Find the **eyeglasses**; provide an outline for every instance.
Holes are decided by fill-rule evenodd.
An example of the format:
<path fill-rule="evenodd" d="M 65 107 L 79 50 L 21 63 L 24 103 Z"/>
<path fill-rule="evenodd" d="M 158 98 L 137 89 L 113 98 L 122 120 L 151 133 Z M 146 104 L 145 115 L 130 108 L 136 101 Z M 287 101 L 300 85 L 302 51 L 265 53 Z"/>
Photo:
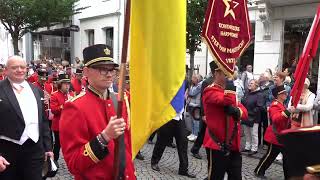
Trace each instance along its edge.
<path fill-rule="evenodd" d="M 110 72 L 112 74 L 116 73 L 115 72 L 115 69 L 114 68 L 110 68 L 98 67 L 91 67 L 91 68 L 96 70 L 99 71 L 100 75 L 106 75 Z"/>

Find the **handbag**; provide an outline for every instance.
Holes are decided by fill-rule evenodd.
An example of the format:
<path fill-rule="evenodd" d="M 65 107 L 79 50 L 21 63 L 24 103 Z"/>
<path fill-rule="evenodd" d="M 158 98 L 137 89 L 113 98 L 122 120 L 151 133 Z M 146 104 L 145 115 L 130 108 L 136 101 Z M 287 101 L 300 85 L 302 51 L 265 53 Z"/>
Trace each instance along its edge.
<path fill-rule="evenodd" d="M 199 121 L 201 120 L 201 111 L 200 107 L 193 107 L 191 113 L 192 116 L 194 120 Z"/>

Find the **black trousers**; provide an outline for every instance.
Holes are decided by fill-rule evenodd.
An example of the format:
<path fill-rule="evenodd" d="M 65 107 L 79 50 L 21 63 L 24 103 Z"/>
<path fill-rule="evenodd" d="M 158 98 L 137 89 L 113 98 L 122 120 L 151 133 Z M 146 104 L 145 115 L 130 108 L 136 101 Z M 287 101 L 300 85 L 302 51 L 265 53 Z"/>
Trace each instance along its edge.
<path fill-rule="evenodd" d="M 200 120 L 199 125 L 200 129 L 196 140 L 193 145 L 191 149 L 191 152 L 195 154 L 198 154 L 201 147 L 203 143 L 204 138 L 207 125 L 206 124 L 204 121 Z"/>
<path fill-rule="evenodd" d="M 240 153 L 240 152 L 231 151 L 229 156 L 225 156 L 223 152 L 218 150 L 208 149 L 207 148 L 208 158 L 208 180 L 223 180 L 226 172 L 228 175 L 228 180 L 241 180 L 242 178 L 241 172 L 242 166 L 242 157 Z"/>
<path fill-rule="evenodd" d="M 44 151 L 43 146 L 40 142 L 40 139 L 36 144 L 29 138 L 23 145 L 19 145 L 5 140 L 0 140 L 0 152 L 5 159 L 10 163 L 6 170 L 0 173 L 0 179 L 3 180 L 42 180 L 42 168 L 44 161 Z"/>
<path fill-rule="evenodd" d="M 57 161 L 58 161 L 59 158 L 61 145 L 60 144 L 59 131 L 53 131 L 54 135 L 54 140 L 55 138 L 53 150 L 54 156 L 54 160 Z"/>
<path fill-rule="evenodd" d="M 286 179 L 288 178 L 287 173 L 287 165 L 286 154 L 283 147 L 273 144 L 268 144 L 268 149 L 265 155 L 261 158 L 259 163 L 257 167 L 255 168 L 254 172 L 258 175 L 265 175 L 265 171 L 269 168 L 276 158 L 280 152 L 282 153 L 283 157 L 283 170 L 285 178 Z"/>
<path fill-rule="evenodd" d="M 158 130 L 157 139 L 157 140 L 154 147 L 152 156 L 151 160 L 151 164 L 158 164 L 169 141 L 170 142 L 173 136 L 176 139 L 178 155 L 180 164 L 179 165 L 179 172 L 183 173 L 188 171 L 188 160 L 187 151 L 188 147 L 187 132 L 184 121 L 180 120 L 179 121 L 175 120 L 171 120 L 163 126 Z"/>
<path fill-rule="evenodd" d="M 261 112 L 261 122 L 259 123 L 258 134 L 258 145 L 265 144 L 266 144 L 264 140 L 264 136 L 267 128 L 268 126 L 268 117 L 267 112 Z"/>
<path fill-rule="evenodd" d="M 148 140 L 150 141 L 154 141 L 153 140 L 157 132 L 156 130 L 155 132 L 153 132 L 150 136 Z M 171 139 L 168 140 L 168 145 L 167 143 L 168 146 L 172 144 L 173 144 L 173 136 L 169 138 Z"/>

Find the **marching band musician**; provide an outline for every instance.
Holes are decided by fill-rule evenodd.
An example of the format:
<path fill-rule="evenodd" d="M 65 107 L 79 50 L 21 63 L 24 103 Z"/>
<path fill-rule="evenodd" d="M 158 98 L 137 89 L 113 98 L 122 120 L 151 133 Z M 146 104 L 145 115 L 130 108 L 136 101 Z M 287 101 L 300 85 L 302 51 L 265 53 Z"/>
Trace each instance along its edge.
<path fill-rule="evenodd" d="M 69 91 L 70 87 L 70 76 L 67 74 L 60 74 L 58 80 L 58 91 L 54 92 L 51 97 L 50 102 L 50 108 L 53 115 L 51 130 L 53 131 L 55 139 L 53 151 L 54 155 L 54 160 L 58 162 L 59 157 L 60 147 L 59 128 L 59 124 L 61 113 L 64 107 L 65 102 L 72 99 L 74 97 L 74 93 Z"/>
<path fill-rule="evenodd" d="M 241 170 L 242 164 L 242 159 L 240 151 L 240 125 L 239 121 L 247 119 L 248 116 L 247 111 L 242 104 L 236 101 L 236 88 L 233 83 L 233 81 L 226 81 L 226 76 L 222 70 L 213 62 L 211 62 L 214 78 L 214 82 L 204 90 L 202 98 L 204 109 L 204 113 L 206 117 L 207 128 L 204 140 L 204 147 L 206 148 L 208 156 L 208 180 L 223 180 L 226 172 L 228 175 L 228 179 L 237 180 L 242 180 Z"/>
<path fill-rule="evenodd" d="M 268 149 L 265 155 L 261 158 L 259 163 L 257 167 L 256 167 L 254 171 L 256 176 L 264 178 L 265 171 L 269 168 L 280 152 L 283 154 L 283 169 L 285 178 L 287 179 L 287 165 L 286 154 L 284 150 L 283 146 L 279 141 L 279 134 L 284 130 L 290 128 L 290 117 L 292 110 L 293 106 L 286 110 L 284 103 L 287 98 L 288 94 L 286 90 L 282 84 L 281 86 L 277 86 L 272 90 L 272 94 L 275 98 L 271 105 L 269 109 L 269 115 L 271 123 L 268 127 L 265 134 L 265 140 L 268 144 Z"/>
<path fill-rule="evenodd" d="M 113 81 L 113 77 L 115 73 L 115 68 L 119 65 L 113 62 L 113 56 L 111 47 L 101 44 L 86 47 L 83 51 L 84 63 L 83 73 L 88 79 L 89 84 L 85 93 L 81 93 L 69 102 L 65 103 L 60 120 L 60 139 L 62 151 L 69 170 L 75 176 L 75 180 L 96 179 L 100 179 L 111 180 L 114 174 L 113 167 L 115 139 L 124 133 L 125 148 L 119 150 L 124 150 L 124 156 L 120 156 L 120 170 L 124 167 L 124 171 L 119 171 L 124 179 L 135 180 L 134 167 L 132 160 L 130 131 L 127 120 L 128 118 L 126 103 L 123 103 L 122 118 L 117 118 L 115 107 L 118 105 L 114 94 L 108 90 Z M 125 161 L 126 165 L 121 163 Z"/>

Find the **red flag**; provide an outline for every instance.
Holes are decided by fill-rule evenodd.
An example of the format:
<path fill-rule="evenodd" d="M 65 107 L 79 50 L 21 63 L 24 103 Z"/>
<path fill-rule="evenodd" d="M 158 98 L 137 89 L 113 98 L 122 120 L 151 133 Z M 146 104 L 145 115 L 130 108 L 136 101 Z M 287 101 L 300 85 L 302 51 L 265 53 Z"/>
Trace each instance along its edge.
<path fill-rule="evenodd" d="M 309 67 L 310 63 L 315 56 L 318 48 L 318 45 L 320 37 L 320 28 L 319 24 L 320 20 L 320 6 L 319 6 L 312 25 L 307 38 L 305 45 L 297 66 L 294 76 L 295 78 L 295 82 L 291 92 L 292 101 L 292 105 L 296 107 L 299 101 L 302 91 L 304 84 L 304 82 L 307 76 L 309 69 Z"/>
<path fill-rule="evenodd" d="M 225 74 L 229 76 L 233 75 L 236 61 L 241 55 L 248 46 L 250 42 L 251 38 L 251 28 L 248 14 L 247 5 L 247 0 L 209 0 L 208 3 L 208 9 L 207 7 L 205 22 L 202 31 L 202 36 L 214 57 L 216 64 L 223 70 Z"/>

